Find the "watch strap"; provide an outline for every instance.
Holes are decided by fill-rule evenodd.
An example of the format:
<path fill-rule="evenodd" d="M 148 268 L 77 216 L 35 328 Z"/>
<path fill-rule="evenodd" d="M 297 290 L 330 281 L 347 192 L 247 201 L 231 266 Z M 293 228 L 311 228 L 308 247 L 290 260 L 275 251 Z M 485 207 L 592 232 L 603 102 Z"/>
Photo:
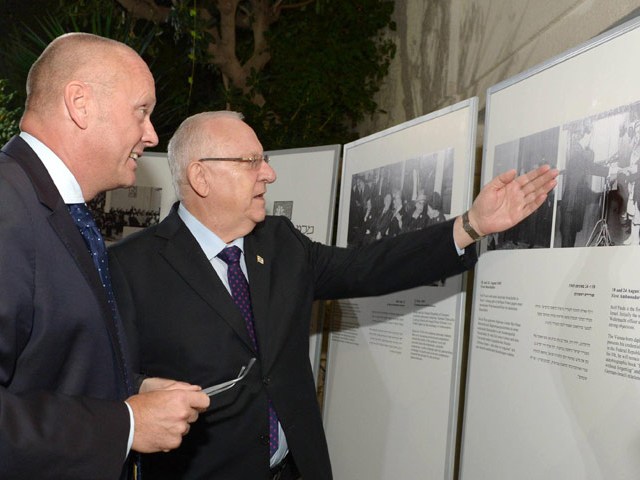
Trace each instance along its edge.
<path fill-rule="evenodd" d="M 463 228 L 468 235 L 475 241 L 479 240 L 482 236 L 472 227 L 469 221 L 468 211 L 465 211 L 462 216 L 462 218 Z"/>

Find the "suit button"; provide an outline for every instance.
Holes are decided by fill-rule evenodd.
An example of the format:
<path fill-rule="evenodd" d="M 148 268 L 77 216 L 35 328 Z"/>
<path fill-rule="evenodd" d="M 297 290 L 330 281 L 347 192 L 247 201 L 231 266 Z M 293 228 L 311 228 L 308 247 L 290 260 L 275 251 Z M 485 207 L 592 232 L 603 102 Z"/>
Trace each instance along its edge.
<path fill-rule="evenodd" d="M 269 439 L 268 435 L 260 435 L 260 442 L 264 445 L 268 445 L 269 443 Z"/>
<path fill-rule="evenodd" d="M 271 378 L 267 376 L 264 376 L 262 380 L 264 385 L 269 385 L 271 382 Z"/>

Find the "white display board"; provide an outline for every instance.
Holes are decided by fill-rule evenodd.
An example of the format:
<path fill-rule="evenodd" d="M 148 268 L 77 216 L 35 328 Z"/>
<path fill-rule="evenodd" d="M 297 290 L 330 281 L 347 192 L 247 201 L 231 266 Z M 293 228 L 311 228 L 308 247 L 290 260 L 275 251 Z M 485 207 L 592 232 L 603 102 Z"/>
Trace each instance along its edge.
<path fill-rule="evenodd" d="M 324 421 L 335 478 L 343 480 L 408 479 L 453 479 L 458 410 L 462 335 L 464 330 L 464 296 L 462 275 L 440 283 L 380 297 L 337 302 L 330 335 L 325 388 Z M 472 99 L 345 145 L 338 225 L 337 244 L 354 246 L 424 225 L 427 217 L 442 221 L 460 214 L 470 205 L 472 190 L 477 100 Z M 386 214 L 391 208 L 404 208 L 404 214 Z"/>
<path fill-rule="evenodd" d="M 138 168 L 136 172 L 136 186 L 149 186 L 161 189 L 160 214 L 160 220 L 164 219 L 169 213 L 173 204 L 178 200 L 172 183 L 171 176 L 166 153 L 156 152 L 145 152 L 138 160 Z"/>
<path fill-rule="evenodd" d="M 135 232 L 159 222 L 168 215 L 173 204 L 177 199 L 172 183 L 166 153 L 147 152 L 137 160 L 136 183 L 132 187 L 116 189 L 100 194 L 89 203 L 91 209 L 107 244 L 111 244 Z"/>
<path fill-rule="evenodd" d="M 275 170 L 277 177 L 276 182 L 267 186 L 266 203 L 267 215 L 286 215 L 293 223 L 297 229 L 314 241 L 331 244 L 332 239 L 336 197 L 338 167 L 340 151 L 340 144 L 316 147 L 270 151 L 266 152 L 269 156 L 271 165 Z M 324 309 L 321 303 L 315 302 L 311 320 L 310 359 L 317 383 L 320 363 Z"/>
<path fill-rule="evenodd" d="M 640 420 L 633 412 L 640 403 L 640 250 L 639 183 L 635 182 L 640 151 L 640 67 L 629 59 L 640 40 L 639 21 L 632 21 L 532 70 L 488 90 L 482 179 L 485 184 L 496 171 L 508 167 L 525 168 L 548 162 L 561 170 L 558 186 L 540 212 L 514 230 L 488 239 L 489 252 L 482 255 L 476 269 L 460 470 L 461 480 L 579 480 L 633 479 L 640 475 Z"/>

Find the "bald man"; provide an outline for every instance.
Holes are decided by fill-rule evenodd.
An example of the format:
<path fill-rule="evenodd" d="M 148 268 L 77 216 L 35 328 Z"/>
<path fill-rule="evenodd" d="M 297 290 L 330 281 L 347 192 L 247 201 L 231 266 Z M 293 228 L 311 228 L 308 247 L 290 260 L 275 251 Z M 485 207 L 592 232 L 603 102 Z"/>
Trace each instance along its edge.
<path fill-rule="evenodd" d="M 10 140 L 0 152 L 0 472 L 1 479 L 119 479 L 133 474 L 130 450 L 141 452 L 167 451 L 179 446 L 189 427 L 210 402 L 198 386 L 152 377 L 139 384 L 130 368 L 129 355 L 117 307 L 113 301 L 107 265 L 95 260 L 103 243 L 98 234 L 96 247 L 81 232 L 85 221 L 76 222 L 71 213 L 101 191 L 134 184 L 137 157 L 159 141 L 149 118 L 156 102 L 154 80 L 146 64 L 132 49 L 120 43 L 88 34 L 68 34 L 54 40 L 31 67 L 27 81 L 27 99 L 20 135 Z"/>

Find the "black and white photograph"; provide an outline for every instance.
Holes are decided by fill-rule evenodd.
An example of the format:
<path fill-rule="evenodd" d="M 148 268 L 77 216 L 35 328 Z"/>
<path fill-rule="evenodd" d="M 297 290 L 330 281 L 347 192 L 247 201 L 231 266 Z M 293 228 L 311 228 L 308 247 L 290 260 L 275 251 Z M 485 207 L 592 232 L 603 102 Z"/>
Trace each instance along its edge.
<path fill-rule="evenodd" d="M 291 220 L 293 213 L 293 201 L 274 201 L 273 211 L 273 215 L 284 216 Z"/>
<path fill-rule="evenodd" d="M 97 224 L 107 244 L 115 242 L 137 231 L 160 222 L 160 209 L 162 194 L 162 188 L 143 186 L 117 189 L 98 196 L 88 204 L 92 211 Z"/>
<path fill-rule="evenodd" d="M 513 141 L 496 146 L 494 156 L 493 176 L 514 168 L 519 175 L 545 164 L 555 167 L 558 150 L 560 128 L 552 128 Z M 487 250 L 542 248 L 549 248 L 551 244 L 553 219 L 553 211 L 554 193 L 551 192 L 542 206 L 536 211 L 519 224 L 509 230 L 489 236 L 487 243 Z"/>
<path fill-rule="evenodd" d="M 451 149 L 397 162 L 352 175 L 349 212 L 347 245 L 352 246 L 366 244 L 385 237 L 394 237 L 400 233 L 417 230 L 445 220 L 450 217 L 454 151 Z"/>
<path fill-rule="evenodd" d="M 640 241 L 640 213 L 637 206 L 640 199 L 640 188 L 636 192 L 635 185 L 638 174 L 637 162 L 640 157 L 640 105 L 638 102 L 564 125 L 563 130 L 566 141 L 560 174 L 555 241 L 555 248 L 624 245 L 638 245 Z"/>

